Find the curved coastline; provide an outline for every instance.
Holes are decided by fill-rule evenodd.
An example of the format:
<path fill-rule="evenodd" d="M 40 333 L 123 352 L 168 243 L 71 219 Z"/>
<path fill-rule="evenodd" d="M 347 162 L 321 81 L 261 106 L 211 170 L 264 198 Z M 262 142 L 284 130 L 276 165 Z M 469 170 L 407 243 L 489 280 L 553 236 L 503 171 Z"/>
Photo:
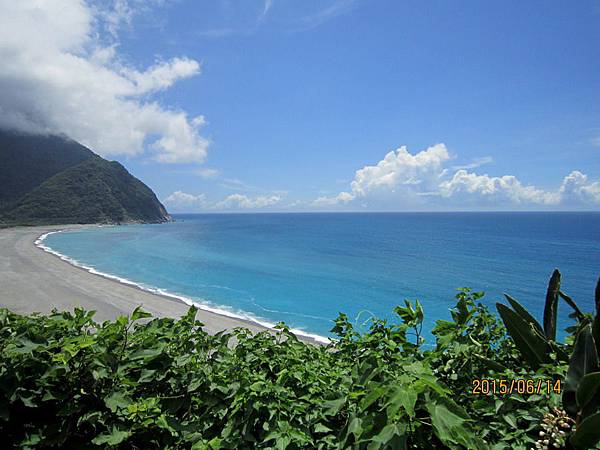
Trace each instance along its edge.
<path fill-rule="evenodd" d="M 275 324 L 243 312 L 237 313 L 206 304 L 198 300 L 170 292 L 164 289 L 148 286 L 122 277 L 97 270 L 53 249 L 44 243 L 47 237 L 53 234 L 64 232 L 75 229 L 72 227 L 68 227 L 43 232 L 35 239 L 34 244 L 37 248 L 55 257 L 71 266 L 107 280 L 137 289 L 145 293 L 164 298 L 175 300 L 188 306 L 194 306 L 200 310 L 219 316 L 226 317 L 240 322 L 239 326 L 245 326 L 250 325 L 260 329 L 275 330 Z M 320 344 L 327 344 L 331 341 L 326 337 L 294 328 L 290 328 L 290 331 L 300 338 L 304 340 Z M 92 225 L 96 227 L 101 227 L 104 225 Z"/>

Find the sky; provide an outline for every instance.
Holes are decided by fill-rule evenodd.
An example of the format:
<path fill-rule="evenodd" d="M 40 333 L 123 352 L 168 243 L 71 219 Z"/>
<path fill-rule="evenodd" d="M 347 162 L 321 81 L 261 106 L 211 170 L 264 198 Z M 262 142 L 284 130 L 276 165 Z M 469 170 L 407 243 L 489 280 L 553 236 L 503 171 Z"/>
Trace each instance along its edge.
<path fill-rule="evenodd" d="M 32 133 L 59 133 L 77 140 L 104 157 L 117 160 L 156 192 L 170 212 L 561 210 L 600 210 L 600 1 L 534 1 L 276 0 L 52 0 L 0 0 L 0 127 Z"/>

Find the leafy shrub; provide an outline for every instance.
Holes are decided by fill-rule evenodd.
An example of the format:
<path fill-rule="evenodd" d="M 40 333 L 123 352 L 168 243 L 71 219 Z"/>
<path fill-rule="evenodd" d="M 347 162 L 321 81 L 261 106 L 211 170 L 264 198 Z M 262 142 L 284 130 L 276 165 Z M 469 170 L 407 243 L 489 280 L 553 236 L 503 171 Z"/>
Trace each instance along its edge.
<path fill-rule="evenodd" d="M 422 343 L 423 311 L 419 301 L 395 308 L 400 323 L 374 319 L 367 333 L 357 333 L 348 317 L 341 313 L 335 323 L 336 340 L 327 346 L 310 345 L 298 340 L 282 323 L 276 332 L 251 333 L 242 328 L 211 335 L 204 331 L 193 307 L 182 319 L 153 318 L 138 308 L 129 316 L 98 324 L 93 319 L 93 312 L 80 311 L 24 316 L 0 309 L 0 430 L 4 446 L 22 448 L 191 448 L 195 449 L 286 448 L 351 448 L 360 449 L 401 448 L 532 449 L 541 431 L 550 429 L 551 416 L 561 405 L 560 396 L 550 394 L 472 395 L 473 378 L 565 379 L 569 362 L 523 366 L 520 350 L 497 317 L 480 302 L 484 294 L 460 289 L 449 321 L 438 321 L 433 331 L 436 343 Z M 560 345 L 563 352 L 571 354 L 573 342 Z"/>

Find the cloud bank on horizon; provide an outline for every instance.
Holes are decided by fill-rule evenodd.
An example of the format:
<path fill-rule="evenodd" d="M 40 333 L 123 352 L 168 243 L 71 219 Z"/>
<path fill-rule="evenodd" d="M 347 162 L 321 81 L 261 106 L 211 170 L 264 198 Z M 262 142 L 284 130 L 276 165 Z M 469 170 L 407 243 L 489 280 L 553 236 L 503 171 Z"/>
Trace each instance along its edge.
<path fill-rule="evenodd" d="M 598 207 L 600 203 L 600 181 L 592 181 L 582 172 L 574 170 L 564 177 L 557 189 L 549 191 L 525 184 L 513 175 L 493 176 L 468 171 L 493 161 L 488 157 L 479 158 L 471 164 L 461 167 L 453 166 L 454 172 L 444 166 L 452 159 L 450 153 L 444 143 L 439 143 L 415 154 L 410 154 L 405 145 L 386 154 L 384 158 L 375 165 L 363 167 L 356 172 L 349 191 L 344 191 L 335 196 L 323 196 L 316 199 L 312 205 L 319 207 L 366 205 L 377 205 L 386 209 L 395 205 L 406 208 L 426 209 L 429 207 L 455 209 L 480 207 L 484 208 L 495 207 L 506 208 L 537 207 L 548 209 L 570 207 Z"/>
<path fill-rule="evenodd" d="M 507 209 L 564 209 L 570 207 L 592 209 L 600 206 L 600 181 L 592 181 L 582 172 L 574 170 L 564 177 L 556 190 L 546 190 L 525 184 L 513 175 L 494 176 L 468 171 L 493 162 L 491 157 L 478 158 L 465 166 L 444 167 L 453 159 L 444 143 L 439 143 L 412 155 L 405 146 L 389 152 L 376 165 L 369 165 L 357 170 L 348 190 L 333 196 L 321 196 L 310 202 L 296 201 L 284 203 L 284 197 L 280 195 L 250 197 L 240 194 L 234 194 L 221 201 L 209 201 L 204 193 L 196 195 L 178 191 L 165 198 L 164 203 L 178 211 L 190 212 L 241 209 L 276 209 L 287 210 L 292 209 L 301 211 L 310 209 L 352 211 L 372 208 L 378 210 L 446 210 L 498 208 Z"/>
<path fill-rule="evenodd" d="M 212 202 L 208 200 L 205 194 L 192 195 L 181 191 L 176 191 L 164 199 L 164 203 L 172 207 L 177 211 L 189 211 L 193 212 L 202 211 L 234 210 L 239 209 L 243 210 L 254 209 L 263 209 L 277 205 L 282 201 L 282 197 L 278 195 L 263 195 L 253 197 L 241 194 L 231 194 L 224 199 L 216 202 Z"/>
<path fill-rule="evenodd" d="M 198 133 L 204 122 L 203 116 L 190 117 L 183 111 L 166 108 L 152 99 L 152 95 L 168 89 L 176 82 L 201 73 L 198 61 L 184 57 L 175 57 L 167 61 L 159 61 L 141 71 L 127 64 L 118 53 L 117 33 L 120 27 L 130 22 L 135 11 L 144 8 L 147 3 L 136 0 L 129 2 L 119 0 L 104 8 L 78 0 L 56 0 L 49 2 L 34 0 L 0 0 L 0 16 L 3 22 L 0 31 L 0 127 L 35 133 L 57 133 L 64 134 L 88 146 L 101 155 L 140 155 L 149 147 L 155 160 L 165 163 L 203 162 L 210 142 Z"/>

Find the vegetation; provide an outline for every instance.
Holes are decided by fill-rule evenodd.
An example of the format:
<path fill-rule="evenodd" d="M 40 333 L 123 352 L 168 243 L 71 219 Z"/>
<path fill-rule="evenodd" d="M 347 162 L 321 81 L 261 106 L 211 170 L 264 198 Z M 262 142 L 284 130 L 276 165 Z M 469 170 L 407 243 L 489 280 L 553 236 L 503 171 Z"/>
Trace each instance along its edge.
<path fill-rule="evenodd" d="M 21 133 L 0 130 L 0 191 L 0 210 L 4 204 L 5 209 L 50 178 L 66 169 L 89 159 L 95 156 L 92 151 L 74 141 L 57 136 L 37 135 L 29 135 Z"/>
<path fill-rule="evenodd" d="M 461 288 L 449 321 L 438 321 L 434 329 L 435 343 L 422 342 L 423 309 L 417 300 L 396 308 L 399 324 L 374 319 L 367 333 L 357 333 L 346 315 L 340 314 L 332 331 L 339 337 L 327 347 L 302 343 L 281 323 L 277 333 L 263 332 L 254 335 L 242 328 L 212 336 L 204 332 L 193 308 L 182 319 L 152 318 L 139 308 L 130 316 L 100 324 L 93 321 L 93 312 L 79 311 L 23 316 L 0 310 L 0 430 L 5 446 L 28 448 L 160 448 L 229 449 L 252 448 L 459 449 L 593 448 L 599 439 L 600 372 L 598 368 L 598 315 L 582 314 L 572 299 L 560 291 L 560 273 L 555 273 L 549 287 L 543 323 L 539 324 L 517 301 L 508 296 L 510 307 L 498 305 L 501 321 L 482 303 L 484 294 Z M 556 313 L 560 298 L 572 307 L 575 323 L 564 343 L 556 342 Z M 499 380 L 495 393 L 474 394 L 474 380 Z M 520 379 L 523 389 L 512 388 L 511 381 Z M 564 382 L 564 395 L 558 395 L 557 383 Z M 600 283 L 595 300 L 600 303 Z"/>
<path fill-rule="evenodd" d="M 147 186 L 131 175 L 119 163 L 106 161 L 78 143 L 55 136 L 30 136 L 0 132 L 0 219 L 0 225 L 21 225 L 85 223 L 163 222 L 170 219 L 166 210 Z"/>
<path fill-rule="evenodd" d="M 151 190 L 141 182 L 130 175 L 123 166 L 116 162 L 108 162 L 96 156 L 54 176 L 25 196 L 14 209 L 4 214 L 8 221 L 31 223 L 113 223 L 136 222 L 159 222 L 167 220 L 168 215 Z"/>

